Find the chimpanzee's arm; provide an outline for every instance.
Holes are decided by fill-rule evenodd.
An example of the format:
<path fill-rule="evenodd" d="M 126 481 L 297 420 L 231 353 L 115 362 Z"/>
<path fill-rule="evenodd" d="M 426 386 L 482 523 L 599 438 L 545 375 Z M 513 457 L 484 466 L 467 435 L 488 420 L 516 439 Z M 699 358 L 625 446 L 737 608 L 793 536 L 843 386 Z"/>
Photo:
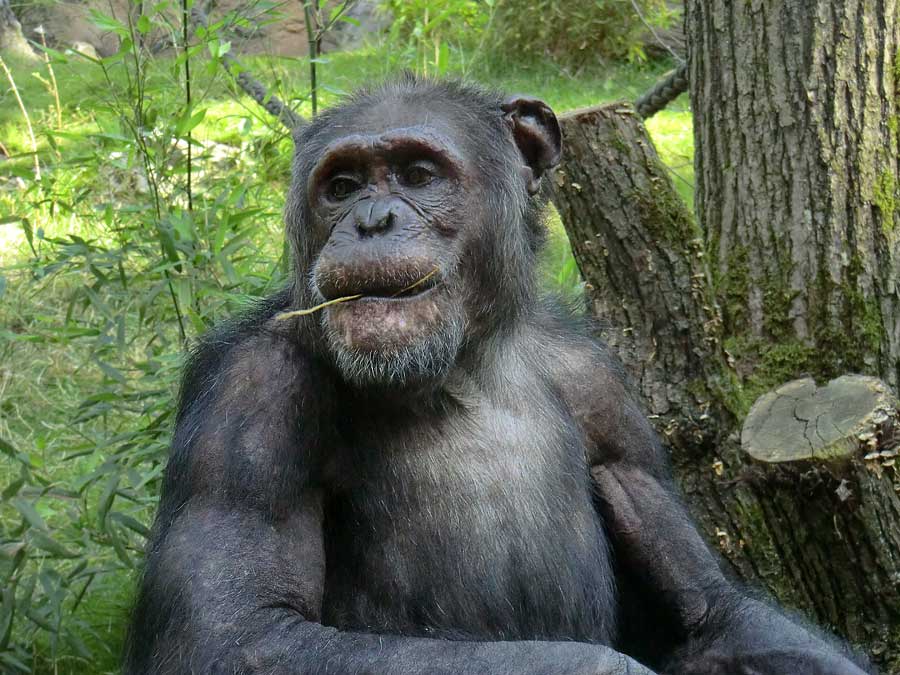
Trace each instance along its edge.
<path fill-rule="evenodd" d="M 722 574 L 717 557 L 710 552 L 678 497 L 663 450 L 651 425 L 627 392 L 617 364 L 598 347 L 592 347 L 589 365 L 583 361 L 585 355 L 575 356 L 565 388 L 570 402 L 586 433 L 601 510 L 616 553 L 626 606 L 623 649 L 650 664 L 670 673 L 724 674 L 861 675 L 864 671 L 848 658 L 843 648 L 824 639 L 769 606 L 745 595 Z"/>
<path fill-rule="evenodd" d="M 199 352 L 187 374 L 162 499 L 131 630 L 125 672 L 129 675 L 208 673 L 264 673 L 271 675 L 333 673 L 560 674 L 652 675 L 648 670 L 613 649 L 580 643 L 447 641 L 386 635 L 342 632 L 319 624 L 325 565 L 320 492 L 315 484 L 317 454 L 329 440 L 319 421 L 326 417 L 329 397 L 327 378 L 316 378 L 314 367 L 287 337 L 247 324 L 235 331 L 218 334 Z"/>

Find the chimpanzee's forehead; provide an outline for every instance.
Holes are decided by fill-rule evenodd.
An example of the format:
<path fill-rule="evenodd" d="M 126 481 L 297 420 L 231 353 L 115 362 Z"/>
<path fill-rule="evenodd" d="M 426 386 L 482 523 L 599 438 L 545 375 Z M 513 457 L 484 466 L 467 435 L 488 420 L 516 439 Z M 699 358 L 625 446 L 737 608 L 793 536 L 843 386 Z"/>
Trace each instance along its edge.
<path fill-rule="evenodd" d="M 446 105 L 440 105 L 418 97 L 405 97 L 401 99 L 394 98 L 373 102 L 369 105 L 355 105 L 337 115 L 343 132 L 370 136 L 391 135 L 405 129 L 414 129 L 429 130 L 436 135 L 450 136 L 454 134 L 459 113 Z"/>
<path fill-rule="evenodd" d="M 514 147 L 504 122 L 500 97 L 488 95 L 477 90 L 454 88 L 450 85 L 430 84 L 429 85 L 387 86 L 353 96 L 344 103 L 326 111 L 298 134 L 297 141 L 298 158 L 307 166 L 307 174 L 318 159 L 335 147 L 353 143 L 379 151 L 390 151 L 391 139 L 405 137 L 407 149 L 416 136 L 432 147 L 443 146 L 455 153 L 456 158 L 471 162 L 483 157 L 486 151 L 498 158 Z"/>

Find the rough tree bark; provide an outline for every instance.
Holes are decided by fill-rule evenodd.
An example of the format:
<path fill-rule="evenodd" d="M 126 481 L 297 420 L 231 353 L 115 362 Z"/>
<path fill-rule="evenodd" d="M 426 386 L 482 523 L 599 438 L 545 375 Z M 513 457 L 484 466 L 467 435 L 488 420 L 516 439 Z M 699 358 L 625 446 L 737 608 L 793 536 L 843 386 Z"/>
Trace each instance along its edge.
<path fill-rule="evenodd" d="M 628 104 L 615 104 L 576 111 L 560 118 L 565 146 L 563 162 L 553 176 L 553 199 L 568 233 L 575 255 L 587 284 L 594 315 L 601 319 L 604 338 L 631 373 L 653 418 L 674 445 L 701 444 L 730 418 L 712 391 L 721 389 L 722 357 L 719 344 L 720 326 L 704 261 L 702 233 L 674 188 L 639 117 Z"/>
<path fill-rule="evenodd" d="M 732 11 L 752 13 L 767 29 L 739 32 L 741 47 L 719 45 L 715 57 L 692 50 L 692 84 L 696 109 L 715 108 L 717 115 L 697 112 L 698 193 L 702 211 L 699 229 L 679 201 L 639 120 L 624 105 L 580 111 L 561 120 L 567 153 L 554 181 L 554 201 L 562 217 L 606 337 L 630 370 L 653 418 L 671 446 L 674 468 L 693 512 L 711 540 L 741 577 L 763 584 L 782 601 L 865 647 L 890 673 L 900 668 L 900 486 L 894 465 L 898 446 L 897 405 L 890 389 L 874 380 L 847 378 L 825 387 L 828 376 L 860 370 L 896 383 L 897 292 L 894 278 L 881 267 L 897 263 L 893 205 L 872 203 L 874 185 L 897 184 L 884 172 L 897 161 L 896 135 L 888 118 L 861 132 L 859 126 L 892 106 L 870 96 L 860 112 L 858 99 L 823 102 L 824 108 L 862 115 L 847 122 L 855 131 L 823 123 L 825 112 L 791 107 L 776 87 L 757 90 L 740 104 L 720 89 L 697 82 L 698 60 L 716 58 L 713 77 L 733 83 L 751 77 L 742 70 L 772 67 L 771 43 L 751 58 L 741 56 L 749 41 L 772 39 L 772 23 L 787 19 L 796 7 L 764 10 L 757 3 L 698 3 L 689 6 L 689 21 L 727 4 L 710 26 L 724 41 L 736 36 L 725 27 Z M 778 58 L 799 49 L 807 68 L 844 72 L 821 61 L 849 51 L 828 47 L 821 59 L 802 51 L 811 47 L 797 28 L 784 31 Z M 896 44 L 861 28 L 863 42 L 851 51 L 877 71 L 893 66 L 893 57 L 876 56 Z M 796 382 L 761 400 L 748 420 L 742 448 L 739 429 L 755 397 L 803 373 L 819 377 L 822 389 L 812 381 Z M 893 96 L 894 88 L 867 71 L 859 80 Z M 883 158 L 868 153 L 878 131 Z M 749 115 L 749 119 L 722 121 L 725 112 Z M 821 162 L 840 160 L 840 176 Z M 778 449 L 761 429 L 778 432 Z M 765 219 L 743 201 L 764 206 Z M 721 155 L 734 145 L 745 154 Z M 801 136 L 808 145 L 791 146 Z M 777 103 L 756 100 L 772 95 Z M 792 218 L 803 215 L 802 228 Z"/>
<path fill-rule="evenodd" d="M 896 390 L 900 382 L 900 217 L 898 210 L 898 87 L 900 83 L 900 19 L 897 0 L 823 0 L 732 3 L 726 0 L 688 0 L 686 18 L 695 137 L 696 203 L 712 273 L 713 293 L 722 311 L 724 346 L 745 390 L 742 410 L 759 393 L 797 376 L 810 375 L 821 381 L 851 371 L 879 376 Z M 827 395 L 807 381 L 780 390 L 807 393 L 789 399 L 789 412 L 804 431 L 769 458 L 754 454 L 753 435 L 745 428 L 745 453 L 725 442 L 714 465 L 719 481 L 682 464 L 682 476 L 696 511 L 707 524 L 715 523 L 721 546 L 745 576 L 761 578 L 783 601 L 803 609 L 868 648 L 894 672 L 900 664 L 900 485 L 893 463 L 897 446 L 894 415 L 870 420 L 868 431 L 857 433 L 857 445 L 835 454 L 797 452 L 822 440 L 818 427 L 825 410 L 809 402 Z M 826 407 L 836 412 L 843 404 L 834 399 Z"/>
<path fill-rule="evenodd" d="M 734 3 L 726 0 L 689 0 L 686 26 L 690 37 L 690 82 L 695 124 L 697 210 L 706 235 L 727 335 L 734 336 L 728 347 L 741 368 L 780 367 L 784 375 L 807 372 L 824 378 L 852 370 L 878 375 L 896 389 L 900 383 L 900 219 L 898 208 L 898 96 L 900 28 L 897 0 L 825 0 Z"/>

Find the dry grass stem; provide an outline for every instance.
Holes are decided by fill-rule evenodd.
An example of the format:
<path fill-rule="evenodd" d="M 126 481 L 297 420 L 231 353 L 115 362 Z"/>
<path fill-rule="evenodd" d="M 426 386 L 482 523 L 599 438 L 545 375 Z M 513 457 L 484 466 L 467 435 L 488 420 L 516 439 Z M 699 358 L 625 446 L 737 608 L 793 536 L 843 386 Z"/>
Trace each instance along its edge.
<path fill-rule="evenodd" d="M 362 298 L 365 294 L 357 294 L 355 295 L 339 297 L 319 304 L 309 308 L 284 312 L 277 315 L 275 320 L 284 320 L 296 317 L 309 315 L 319 311 L 329 306 Z M 397 297 L 419 286 L 437 273 L 439 268 L 435 267 L 432 271 L 412 284 L 394 293 L 391 297 Z"/>
<path fill-rule="evenodd" d="M 57 130 L 62 129 L 63 124 L 60 99 L 58 86 L 54 71 L 47 47 L 45 32 L 41 26 L 40 35 L 41 41 L 44 48 L 43 54 L 46 66 L 49 74 L 51 85 L 50 89 L 54 98 L 56 111 L 57 123 Z"/>
<path fill-rule="evenodd" d="M 415 288 L 423 283 L 433 276 L 438 272 L 439 267 L 434 267 L 431 272 L 426 275 L 417 281 L 392 295 L 391 297 L 396 297 L 401 295 Z"/>
<path fill-rule="evenodd" d="M 357 295 L 339 297 L 319 304 L 310 308 L 290 311 L 281 313 L 276 316 L 276 320 L 284 320 L 296 317 L 309 315 L 327 307 L 332 305 L 354 300 L 361 298 L 364 294 L 355 294 Z"/>

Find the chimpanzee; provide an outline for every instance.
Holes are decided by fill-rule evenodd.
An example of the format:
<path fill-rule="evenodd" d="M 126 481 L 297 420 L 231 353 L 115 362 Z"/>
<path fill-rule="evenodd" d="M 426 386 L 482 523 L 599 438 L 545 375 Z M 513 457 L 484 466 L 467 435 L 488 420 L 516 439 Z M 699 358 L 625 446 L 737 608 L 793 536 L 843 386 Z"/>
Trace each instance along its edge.
<path fill-rule="evenodd" d="M 848 648 L 821 637 L 737 589 L 722 573 L 676 496 L 658 439 L 627 392 L 618 367 L 584 323 L 538 295 L 534 264 L 544 238 L 541 180 L 560 159 L 561 137 L 556 117 L 544 102 L 526 97 L 504 98 L 471 85 L 403 76 L 330 109 L 296 132 L 292 183 L 285 214 L 295 267 L 289 287 L 203 339 L 186 369 L 169 464 L 129 638 L 127 674 L 572 674 L 705 673 L 862 674 Z"/>

